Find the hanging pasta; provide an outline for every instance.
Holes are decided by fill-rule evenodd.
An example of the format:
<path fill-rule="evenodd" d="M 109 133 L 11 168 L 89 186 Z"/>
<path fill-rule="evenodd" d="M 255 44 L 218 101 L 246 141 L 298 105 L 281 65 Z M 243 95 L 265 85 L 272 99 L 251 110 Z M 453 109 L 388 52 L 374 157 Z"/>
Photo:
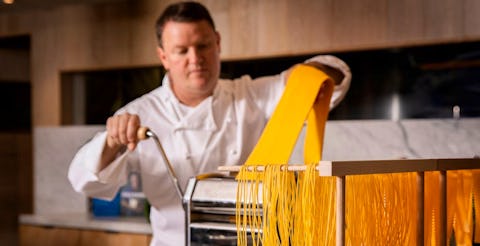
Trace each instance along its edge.
<path fill-rule="evenodd" d="M 333 88 L 333 82 L 324 73 L 308 66 L 300 65 L 293 70 L 288 80 L 285 91 L 275 111 L 267 125 L 259 141 L 246 162 L 240 169 L 238 176 L 236 219 L 238 236 L 238 245 L 335 245 L 336 222 L 335 203 L 336 194 L 335 177 L 319 177 L 316 167 L 321 159 L 324 131 L 329 109 L 329 103 Z M 440 229 L 442 220 L 440 194 L 441 178 L 438 172 L 425 172 L 424 177 L 425 194 L 424 201 L 424 238 L 418 238 L 418 217 L 422 214 L 418 206 L 418 177 L 416 173 L 402 173 L 346 176 L 345 212 L 345 245 L 413 245 L 422 241 L 426 245 L 439 245 L 442 237 Z M 480 243 L 480 171 L 448 171 L 446 235 L 448 241 L 460 245 L 471 245 L 473 240 Z M 289 157 L 306 119 L 307 131 L 304 146 L 304 156 L 305 164 L 302 171 L 295 172 L 287 171 Z"/>
<path fill-rule="evenodd" d="M 458 245 L 472 245 L 472 242 L 479 243 L 480 241 L 480 230 L 478 225 L 480 224 L 478 204 L 479 203 L 480 177 L 480 170 L 460 170 L 456 171 L 447 171 L 447 240 L 453 244 Z"/>
<path fill-rule="evenodd" d="M 425 184 L 425 190 L 429 192 L 427 193 L 424 205 L 424 216 L 425 226 L 424 230 L 425 234 L 424 245 L 440 245 L 440 231 L 442 218 L 440 203 L 441 205 L 440 189 L 441 183 L 440 176 L 440 172 L 425 172 L 424 176 Z"/>
<path fill-rule="evenodd" d="M 418 209 L 417 204 L 417 185 L 417 173 L 393 173 L 391 174 L 384 174 L 362 175 L 347 176 L 346 189 L 349 191 L 346 196 L 346 224 L 349 225 L 346 235 L 346 245 L 416 245 L 417 240 L 424 240 L 416 238 Z"/>
<path fill-rule="evenodd" d="M 475 219 L 474 224 L 475 222 L 474 241 L 476 243 L 480 243 L 480 170 L 473 170 L 472 172 L 474 185 L 473 183 L 473 200 Z"/>
<path fill-rule="evenodd" d="M 333 91 L 333 81 L 324 73 L 312 67 L 304 65 L 299 65 L 293 69 L 286 85 L 285 91 L 275 111 L 267 125 L 257 145 L 246 162 L 241 168 L 237 178 L 239 184 L 237 194 L 237 215 L 238 245 L 247 245 L 249 232 L 251 236 L 250 241 L 252 245 L 310 245 L 325 242 L 330 245 L 334 240 L 335 231 L 334 204 L 334 180 L 330 177 L 318 177 L 315 167 L 321 159 L 324 129 L 328 115 L 330 99 Z M 305 120 L 307 121 L 307 129 L 304 147 L 304 158 L 307 165 L 306 169 L 299 173 L 290 172 L 286 169 L 289 158 Z M 323 201 L 315 200 L 322 197 Z M 261 200 L 261 205 L 255 203 Z"/>

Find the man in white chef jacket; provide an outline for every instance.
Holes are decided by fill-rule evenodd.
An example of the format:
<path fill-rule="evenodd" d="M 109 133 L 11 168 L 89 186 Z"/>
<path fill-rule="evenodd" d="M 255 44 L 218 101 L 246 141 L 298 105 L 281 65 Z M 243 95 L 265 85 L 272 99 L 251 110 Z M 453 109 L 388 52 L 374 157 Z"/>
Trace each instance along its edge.
<path fill-rule="evenodd" d="M 160 87 L 126 105 L 107 120 L 105 132 L 98 133 L 92 140 L 81 148 L 72 161 L 68 175 L 74 189 L 91 197 L 112 199 L 120 188 L 126 183 L 127 171 L 127 163 L 135 163 L 139 168 L 143 185 L 143 191 L 151 204 L 150 218 L 153 234 L 151 245 L 183 245 L 185 241 L 184 213 L 181 203 L 156 146 L 152 140 L 138 141 L 136 133 L 140 126 L 147 126 L 158 136 L 170 161 L 178 175 L 180 186 L 184 188 L 189 178 L 202 173 L 213 172 L 220 165 L 236 165 L 243 164 L 259 138 L 283 91 L 288 71 L 273 76 L 263 77 L 253 80 L 247 75 L 234 80 L 219 80 L 220 66 L 220 36 L 208 11 L 203 5 L 193 2 L 182 2 L 169 5 L 157 21 L 158 48 L 157 54 L 167 72 Z M 317 56 L 305 62 L 327 72 L 337 83 L 330 107 L 335 106 L 343 97 L 349 86 L 351 76 L 348 66 L 340 60 L 332 56 Z"/>

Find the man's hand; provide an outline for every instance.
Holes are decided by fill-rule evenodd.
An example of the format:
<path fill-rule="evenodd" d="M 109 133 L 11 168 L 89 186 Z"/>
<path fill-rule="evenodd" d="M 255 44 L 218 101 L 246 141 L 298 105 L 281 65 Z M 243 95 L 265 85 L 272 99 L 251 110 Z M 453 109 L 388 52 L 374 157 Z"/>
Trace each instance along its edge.
<path fill-rule="evenodd" d="M 306 63 L 306 64 L 314 67 L 322 71 L 326 74 L 333 80 L 334 80 L 334 84 L 337 85 L 341 84 L 344 78 L 344 74 L 339 70 L 335 68 L 322 64 L 318 62 L 312 62 L 314 61 Z"/>
<path fill-rule="evenodd" d="M 307 63 L 302 64 L 304 65 L 308 65 L 318 69 L 322 71 L 327 75 L 333 80 L 334 80 L 334 84 L 337 85 L 341 84 L 344 78 L 344 76 L 343 72 L 338 69 L 332 67 L 318 62 L 311 61 Z M 286 72 L 286 78 L 290 77 L 291 72 L 296 65 L 293 65 L 295 66 L 289 68 Z"/>
<path fill-rule="evenodd" d="M 321 56 L 317 56 L 307 60 L 303 65 L 308 65 L 322 71 L 327 75 L 333 80 L 335 85 L 332 97 L 330 103 L 330 111 L 334 108 L 342 101 L 350 86 L 351 77 L 351 73 L 349 67 L 341 60 L 333 56 L 327 55 L 323 55 Z M 284 72 L 285 79 L 285 83 L 287 82 L 292 70 L 296 65 L 289 69 Z M 319 99 L 323 96 L 324 87 L 320 90 Z"/>
<path fill-rule="evenodd" d="M 126 113 L 124 114 L 108 117 L 106 126 L 107 130 L 107 146 L 113 149 L 122 147 L 127 146 L 129 150 L 134 150 L 138 141 L 137 136 L 137 132 L 140 127 L 140 120 L 138 115 Z"/>
<path fill-rule="evenodd" d="M 102 153 L 101 162 L 101 169 L 105 168 L 109 163 L 113 161 L 118 153 L 126 148 L 131 151 L 135 149 L 138 143 L 137 132 L 140 127 L 140 118 L 134 114 L 125 113 L 123 114 L 115 115 L 108 118 L 106 123 L 107 135 L 107 139 L 106 144 Z"/>

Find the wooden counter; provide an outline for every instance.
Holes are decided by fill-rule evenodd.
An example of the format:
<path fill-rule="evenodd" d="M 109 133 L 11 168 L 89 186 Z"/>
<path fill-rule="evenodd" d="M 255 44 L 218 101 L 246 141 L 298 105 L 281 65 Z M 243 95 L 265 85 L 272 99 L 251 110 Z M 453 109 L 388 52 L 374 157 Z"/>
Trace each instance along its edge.
<path fill-rule="evenodd" d="M 34 245 L 72 245 L 81 246 L 86 245 L 90 246 L 101 245 L 103 246 L 108 245 L 149 245 L 152 233 L 149 223 L 143 218 L 98 218 L 83 214 L 57 214 L 55 215 L 21 215 L 19 218 L 19 232 L 20 236 L 19 245 L 23 246 Z"/>

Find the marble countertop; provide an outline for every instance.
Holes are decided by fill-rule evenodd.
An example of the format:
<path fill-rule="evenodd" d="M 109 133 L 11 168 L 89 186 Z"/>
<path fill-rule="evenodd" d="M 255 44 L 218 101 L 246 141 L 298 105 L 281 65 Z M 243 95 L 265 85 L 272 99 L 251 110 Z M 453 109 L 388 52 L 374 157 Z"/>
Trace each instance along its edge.
<path fill-rule="evenodd" d="M 28 214 L 23 214 L 19 216 L 19 225 L 29 225 L 49 227 L 58 227 L 75 229 L 94 230 L 98 230 L 112 232 L 128 233 L 147 234 L 153 234 L 150 225 L 145 218 L 104 217 L 94 217 L 90 215 L 82 213 L 69 213 L 67 214 L 52 214 L 48 215 Z"/>

